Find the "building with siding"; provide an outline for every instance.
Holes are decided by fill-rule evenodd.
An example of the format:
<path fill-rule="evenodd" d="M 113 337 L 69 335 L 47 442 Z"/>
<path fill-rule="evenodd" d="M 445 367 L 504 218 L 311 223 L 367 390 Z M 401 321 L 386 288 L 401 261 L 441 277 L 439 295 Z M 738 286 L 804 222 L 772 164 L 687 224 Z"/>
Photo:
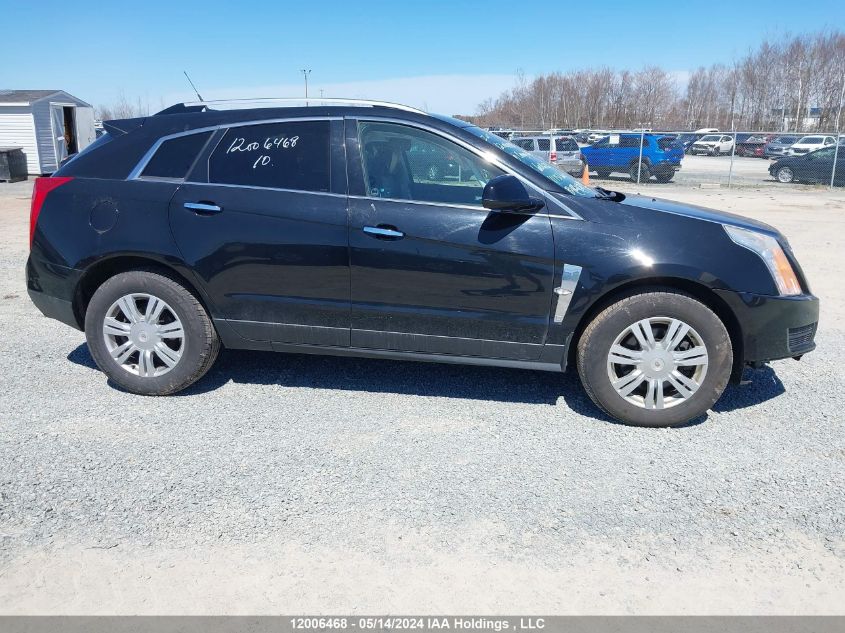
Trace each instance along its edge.
<path fill-rule="evenodd" d="M 32 175 L 53 173 L 64 158 L 83 149 L 95 139 L 93 106 L 61 90 L 0 90 L 0 147 L 21 147 L 26 155 L 28 172 Z"/>

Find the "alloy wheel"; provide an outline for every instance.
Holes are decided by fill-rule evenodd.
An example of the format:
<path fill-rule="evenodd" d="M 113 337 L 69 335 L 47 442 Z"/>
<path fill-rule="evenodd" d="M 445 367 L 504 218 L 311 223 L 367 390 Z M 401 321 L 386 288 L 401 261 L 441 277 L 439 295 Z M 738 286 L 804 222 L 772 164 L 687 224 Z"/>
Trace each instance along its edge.
<path fill-rule="evenodd" d="M 610 348 L 607 358 L 607 374 L 616 393 L 630 403 L 645 409 L 664 409 L 683 403 L 693 396 L 700 388 L 708 369 L 708 351 L 700 335 L 688 324 L 678 319 L 667 317 L 654 317 L 638 321 L 625 328 L 616 338 Z"/>
<path fill-rule="evenodd" d="M 165 374 L 175 367 L 183 355 L 186 343 L 184 329 L 180 320 L 173 309 L 161 299 L 153 295 L 144 293 L 134 293 L 123 296 L 113 303 L 107 311 L 102 324 L 103 334 L 107 349 L 114 361 L 127 372 L 143 377 L 153 377 Z"/>

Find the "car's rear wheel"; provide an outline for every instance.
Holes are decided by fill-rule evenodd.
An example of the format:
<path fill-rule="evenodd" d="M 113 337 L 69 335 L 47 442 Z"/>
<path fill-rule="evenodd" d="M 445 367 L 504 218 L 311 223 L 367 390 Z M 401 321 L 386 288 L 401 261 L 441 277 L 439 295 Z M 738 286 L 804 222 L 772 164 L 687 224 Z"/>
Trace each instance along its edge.
<path fill-rule="evenodd" d="M 639 168 L 637 163 L 633 163 L 630 168 L 629 174 L 630 178 L 633 182 L 637 182 L 639 177 L 639 182 L 646 182 L 650 179 L 652 174 L 648 165 L 644 162 L 639 164 Z"/>
<path fill-rule="evenodd" d="M 779 168 L 776 172 L 776 178 L 779 182 L 784 183 L 790 183 L 794 181 L 795 177 L 793 170 L 790 167 L 784 166 Z"/>
<path fill-rule="evenodd" d="M 131 271 L 111 277 L 99 287 L 89 302 L 85 319 L 85 332 L 91 354 L 98 366 L 113 381 L 128 391 L 145 395 L 165 395 L 181 391 L 201 378 L 212 365 L 219 351 L 220 342 L 211 320 L 201 303 L 185 287 L 166 276 L 150 271 Z"/>
<path fill-rule="evenodd" d="M 684 423 L 705 413 L 719 399 L 727 384 L 732 370 L 733 354 L 730 339 L 723 322 L 708 307 L 688 295 L 671 291 L 638 293 L 616 302 L 597 315 L 583 332 L 577 347 L 578 372 L 587 393 L 598 406 L 616 419 L 636 426 L 667 427 Z"/>
<path fill-rule="evenodd" d="M 671 181 L 674 175 L 674 172 L 669 172 L 665 173 L 654 174 L 656 179 L 659 183 L 667 183 Z"/>

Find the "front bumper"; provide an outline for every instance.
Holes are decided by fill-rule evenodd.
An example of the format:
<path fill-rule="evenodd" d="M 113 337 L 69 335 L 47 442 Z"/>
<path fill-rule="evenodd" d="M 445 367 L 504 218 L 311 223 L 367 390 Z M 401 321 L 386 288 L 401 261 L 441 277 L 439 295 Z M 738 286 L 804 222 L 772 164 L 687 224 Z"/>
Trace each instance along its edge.
<path fill-rule="evenodd" d="M 718 290 L 716 292 L 730 307 L 737 319 L 742 333 L 743 355 L 744 362 L 761 362 L 799 356 L 814 350 L 816 346 L 814 341 L 819 315 L 819 299 L 813 295 L 773 296 Z"/>

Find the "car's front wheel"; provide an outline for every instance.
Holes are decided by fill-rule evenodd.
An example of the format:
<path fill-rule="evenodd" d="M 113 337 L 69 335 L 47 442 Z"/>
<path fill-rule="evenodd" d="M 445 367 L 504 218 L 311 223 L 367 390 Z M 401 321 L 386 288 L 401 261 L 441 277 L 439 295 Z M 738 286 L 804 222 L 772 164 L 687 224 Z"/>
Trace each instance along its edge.
<path fill-rule="evenodd" d="M 85 332 L 92 357 L 103 372 L 114 382 L 130 392 L 146 395 L 168 395 L 184 389 L 198 380 L 208 371 L 218 354 L 220 343 L 212 322 L 204 308 L 194 295 L 173 279 L 152 271 L 131 271 L 112 276 L 98 288 L 90 300 L 85 316 Z"/>
<path fill-rule="evenodd" d="M 776 178 L 779 182 L 784 183 L 790 183 L 794 181 L 795 177 L 793 170 L 790 167 L 784 166 L 779 168 L 776 172 Z"/>
<path fill-rule="evenodd" d="M 681 424 L 704 414 L 719 398 L 727 385 L 732 370 L 733 354 L 729 336 L 720 318 L 698 300 L 679 292 L 661 291 L 636 294 L 612 304 L 597 315 L 582 333 L 577 348 L 577 370 L 587 393 L 598 406 L 613 417 L 632 425 L 652 427 L 666 427 Z"/>

